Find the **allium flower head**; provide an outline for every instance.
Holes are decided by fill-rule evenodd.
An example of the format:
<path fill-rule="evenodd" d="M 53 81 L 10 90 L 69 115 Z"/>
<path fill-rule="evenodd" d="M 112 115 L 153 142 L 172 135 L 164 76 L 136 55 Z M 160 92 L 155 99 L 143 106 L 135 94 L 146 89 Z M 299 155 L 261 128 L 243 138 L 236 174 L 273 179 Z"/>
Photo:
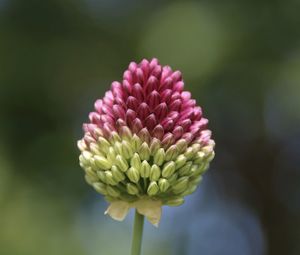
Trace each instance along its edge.
<path fill-rule="evenodd" d="M 85 179 L 98 192 L 104 195 L 111 204 L 106 212 L 116 220 L 123 220 L 130 207 L 134 207 L 154 224 L 158 224 L 160 217 L 162 205 L 178 206 L 184 202 L 184 197 L 194 192 L 201 181 L 203 173 L 207 170 L 210 162 L 214 156 L 214 142 L 211 138 L 211 131 L 207 129 L 208 120 L 203 117 L 202 110 L 191 97 L 191 93 L 184 90 L 184 84 L 180 71 L 174 71 L 168 66 L 161 66 L 156 58 L 149 61 L 144 59 L 139 64 L 132 62 L 124 73 L 122 82 L 113 81 L 110 90 L 106 92 L 104 98 L 95 101 L 95 111 L 89 114 L 90 122 L 83 125 L 84 137 L 78 142 L 78 146 L 81 151 L 80 164 L 85 172 Z"/>

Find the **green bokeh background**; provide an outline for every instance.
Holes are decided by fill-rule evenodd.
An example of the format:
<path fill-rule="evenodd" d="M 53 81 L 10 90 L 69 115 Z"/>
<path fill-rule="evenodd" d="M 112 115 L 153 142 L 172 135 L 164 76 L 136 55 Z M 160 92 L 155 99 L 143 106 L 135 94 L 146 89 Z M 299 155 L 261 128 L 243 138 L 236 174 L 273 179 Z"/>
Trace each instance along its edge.
<path fill-rule="evenodd" d="M 198 247 L 191 241 L 198 237 L 201 244 L 201 228 L 194 230 L 192 217 L 200 219 L 201 208 L 192 207 L 204 200 L 201 191 L 193 195 L 193 201 L 188 204 L 192 209 L 183 211 L 179 217 L 185 228 L 175 222 L 157 229 L 147 224 L 145 233 L 144 254 L 170 255 L 183 254 L 238 254 L 300 254 L 300 172 L 299 168 L 300 136 L 300 2 L 295 0 L 279 1 L 248 1 L 244 0 L 214 1 L 204 1 L 73 0 L 0 0 L 0 255 L 54 255 L 58 254 L 71 255 L 102 255 L 129 254 L 132 217 L 120 224 L 103 215 L 106 204 L 84 181 L 83 173 L 78 164 L 78 152 L 75 142 L 82 136 L 81 126 L 92 109 L 94 100 L 103 96 L 113 80 L 120 80 L 123 72 L 131 60 L 139 61 L 143 58 L 158 57 L 161 63 L 182 71 L 186 88 L 191 91 L 209 119 L 217 145 L 216 156 L 209 174 L 205 177 L 208 182 L 204 194 L 210 194 L 209 190 L 220 185 L 225 196 L 221 200 L 248 208 L 255 216 L 260 228 L 260 249 L 252 239 L 257 237 L 247 227 L 243 232 L 248 243 L 240 253 L 237 236 L 232 235 L 232 243 L 228 243 L 229 250 L 224 250 L 221 241 L 214 234 L 209 240 L 216 243 L 214 247 Z M 170 238 L 175 229 L 178 236 Z M 245 214 L 241 221 L 248 221 Z"/>

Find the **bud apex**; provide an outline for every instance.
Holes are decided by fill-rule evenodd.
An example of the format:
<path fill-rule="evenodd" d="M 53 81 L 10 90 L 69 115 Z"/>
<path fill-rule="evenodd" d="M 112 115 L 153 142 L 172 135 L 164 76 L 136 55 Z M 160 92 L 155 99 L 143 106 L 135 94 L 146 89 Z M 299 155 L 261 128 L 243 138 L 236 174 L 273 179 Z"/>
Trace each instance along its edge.
<path fill-rule="evenodd" d="M 159 190 L 159 188 L 156 182 L 155 181 L 151 181 L 151 182 L 147 190 L 147 192 L 149 196 L 153 196 L 157 194 Z"/>

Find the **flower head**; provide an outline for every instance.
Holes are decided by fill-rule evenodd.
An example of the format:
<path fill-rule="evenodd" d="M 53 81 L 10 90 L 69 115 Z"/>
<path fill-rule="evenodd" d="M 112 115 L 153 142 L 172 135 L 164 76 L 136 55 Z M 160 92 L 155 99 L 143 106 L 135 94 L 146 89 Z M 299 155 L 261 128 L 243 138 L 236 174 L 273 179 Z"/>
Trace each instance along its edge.
<path fill-rule="evenodd" d="M 80 165 L 84 169 L 86 181 L 98 192 L 104 195 L 111 204 L 107 212 L 115 219 L 123 219 L 130 207 L 135 207 L 151 221 L 157 225 L 160 215 L 156 215 L 162 205 L 176 206 L 183 204 L 185 196 L 194 192 L 201 181 L 202 175 L 208 168 L 210 162 L 214 156 L 214 142 L 211 138 L 211 131 L 207 129 L 208 120 L 202 116 L 202 110 L 191 97 L 191 93 L 184 90 L 184 84 L 180 71 L 174 71 L 168 66 L 161 66 L 156 58 L 149 61 L 144 59 L 139 64 L 132 62 L 124 73 L 122 82 L 113 81 L 110 90 L 106 92 L 104 98 L 95 101 L 95 111 L 89 114 L 90 122 L 83 125 L 84 137 L 78 142 L 78 146 L 81 151 L 80 160 Z"/>

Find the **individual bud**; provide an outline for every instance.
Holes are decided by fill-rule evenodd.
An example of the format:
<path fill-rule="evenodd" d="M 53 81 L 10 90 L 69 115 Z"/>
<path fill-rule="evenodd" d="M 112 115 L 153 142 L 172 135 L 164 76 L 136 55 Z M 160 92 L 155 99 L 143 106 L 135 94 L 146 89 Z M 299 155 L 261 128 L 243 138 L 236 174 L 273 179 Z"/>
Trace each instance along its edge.
<path fill-rule="evenodd" d="M 99 181 L 99 179 L 97 178 L 92 177 L 94 176 L 90 176 L 86 174 L 85 177 L 86 182 L 91 185 L 94 185 L 92 184 Z"/>
<path fill-rule="evenodd" d="M 128 168 L 129 167 L 127 162 L 121 155 L 117 155 L 116 158 L 116 162 L 115 162 L 116 164 L 122 172 L 126 172 Z"/>
<path fill-rule="evenodd" d="M 123 156 L 122 145 L 122 143 L 120 142 L 115 142 L 114 145 L 114 149 L 116 153 Z"/>
<path fill-rule="evenodd" d="M 126 174 L 131 182 L 135 183 L 139 183 L 138 182 L 140 178 L 140 174 L 138 170 L 133 167 L 131 167 L 127 170 Z"/>
<path fill-rule="evenodd" d="M 200 164 L 204 162 L 205 154 L 203 151 L 199 151 L 199 153 L 198 151 L 195 157 L 194 162 L 196 164 Z"/>
<path fill-rule="evenodd" d="M 189 185 L 189 186 L 185 191 L 180 194 L 182 196 L 186 196 L 191 194 L 195 192 L 198 186 L 199 185 Z"/>
<path fill-rule="evenodd" d="M 157 194 L 159 192 L 159 188 L 156 182 L 155 181 L 151 181 L 148 187 L 147 192 L 149 196 L 153 196 Z"/>
<path fill-rule="evenodd" d="M 185 165 L 187 160 L 185 156 L 181 154 L 182 155 L 179 155 L 175 161 L 176 167 L 176 169 L 178 169 Z"/>
<path fill-rule="evenodd" d="M 93 177 L 94 178 L 98 179 L 97 173 L 94 171 L 93 171 L 91 167 L 89 167 L 85 168 L 85 170 L 86 174 Z"/>
<path fill-rule="evenodd" d="M 114 131 L 112 131 L 110 135 L 110 139 L 112 143 L 121 142 L 122 141 L 118 133 Z"/>
<path fill-rule="evenodd" d="M 156 138 L 153 138 L 150 145 L 150 150 L 152 156 L 153 154 L 153 157 L 156 153 L 161 147 L 160 141 Z"/>
<path fill-rule="evenodd" d="M 139 194 L 139 190 L 137 186 L 136 185 L 131 183 L 127 183 L 126 187 L 127 191 L 130 195 L 135 195 Z"/>
<path fill-rule="evenodd" d="M 93 154 L 88 151 L 83 151 L 81 155 L 82 155 L 82 161 L 84 164 L 88 164 L 93 155 Z"/>
<path fill-rule="evenodd" d="M 103 183 L 107 183 L 106 176 L 104 171 L 97 171 L 97 175 L 99 178 Z"/>
<path fill-rule="evenodd" d="M 110 169 L 112 165 L 110 161 L 109 161 L 105 158 L 102 156 L 95 155 L 94 158 L 96 165 L 100 168 L 106 170 Z"/>
<path fill-rule="evenodd" d="M 84 141 L 85 140 L 78 140 L 77 142 L 77 146 L 81 152 L 82 152 L 88 149 Z"/>
<path fill-rule="evenodd" d="M 141 160 L 138 153 L 134 153 L 133 157 L 131 158 L 130 165 L 135 168 L 138 169 L 142 168 L 141 167 Z"/>
<path fill-rule="evenodd" d="M 109 184 L 113 186 L 117 184 L 118 183 L 113 177 L 113 175 L 111 171 L 105 171 L 106 179 L 107 184 Z"/>
<path fill-rule="evenodd" d="M 174 174 L 167 178 L 170 184 L 171 185 L 175 184 L 176 180 L 177 182 L 178 177 L 178 173 L 174 173 Z"/>
<path fill-rule="evenodd" d="M 173 198 L 175 199 L 170 199 L 166 200 L 164 204 L 170 206 L 179 206 L 183 204 L 184 203 L 184 199 L 182 198 Z"/>
<path fill-rule="evenodd" d="M 110 144 L 105 138 L 101 137 L 99 137 L 98 140 L 99 149 L 103 152 L 106 153 L 108 152 L 110 145 Z"/>
<path fill-rule="evenodd" d="M 185 152 L 184 154 L 187 159 L 187 160 L 191 160 L 194 156 L 193 148 L 192 147 L 188 147 Z"/>
<path fill-rule="evenodd" d="M 107 185 L 107 194 L 113 197 L 118 198 L 120 195 L 120 191 L 115 187 L 113 187 L 109 185 Z"/>
<path fill-rule="evenodd" d="M 138 134 L 138 135 L 140 138 L 142 142 L 146 142 L 148 144 L 150 143 L 151 137 L 151 136 L 147 128 L 144 128 L 140 130 Z"/>
<path fill-rule="evenodd" d="M 189 178 L 190 177 L 183 176 L 185 177 L 180 177 L 172 186 L 172 191 L 176 194 L 183 192 L 187 187 L 188 186 Z"/>
<path fill-rule="evenodd" d="M 206 157 L 206 161 L 209 162 L 213 160 L 215 156 L 215 152 L 213 151 L 211 151 Z"/>
<path fill-rule="evenodd" d="M 136 152 L 138 151 L 142 143 L 141 139 L 135 134 L 134 134 L 132 138 L 132 139 L 131 143 L 133 147 Z"/>
<path fill-rule="evenodd" d="M 150 156 L 151 152 L 150 154 L 150 149 L 147 143 L 145 141 L 140 147 L 139 152 L 141 160 L 149 160 Z"/>
<path fill-rule="evenodd" d="M 189 174 L 191 168 L 193 163 L 191 162 L 193 161 L 188 161 L 185 165 L 178 170 L 178 174 L 181 176 L 184 176 Z"/>
<path fill-rule="evenodd" d="M 162 172 L 162 176 L 166 178 L 170 177 L 175 171 L 176 167 L 175 169 L 175 163 L 173 161 L 169 161 L 171 162 L 166 163 L 163 168 Z"/>
<path fill-rule="evenodd" d="M 127 126 L 122 126 L 120 129 L 120 134 L 122 138 L 123 139 L 124 139 L 130 142 L 132 138 L 132 133 L 129 127 Z"/>
<path fill-rule="evenodd" d="M 179 153 L 177 148 L 176 145 L 173 145 L 169 147 L 166 152 L 165 160 L 168 161 L 174 159 L 178 156 L 178 152 Z"/>
<path fill-rule="evenodd" d="M 113 165 L 111 169 L 111 173 L 112 173 L 114 179 L 118 182 L 123 181 L 125 178 L 125 176 L 123 172 L 119 170 L 117 166 Z"/>
<path fill-rule="evenodd" d="M 109 147 L 107 155 L 107 159 L 111 162 L 114 162 L 116 159 L 116 153 L 113 147 Z"/>
<path fill-rule="evenodd" d="M 150 170 L 151 168 L 149 164 L 146 160 L 144 160 L 141 165 L 140 172 L 141 177 L 146 178 L 148 178 L 150 175 Z"/>
<path fill-rule="evenodd" d="M 197 185 L 202 181 L 203 177 L 201 175 L 196 177 L 195 177 L 190 180 L 190 185 Z"/>
<path fill-rule="evenodd" d="M 170 186 L 170 184 L 168 180 L 166 179 L 162 178 L 158 180 L 159 187 L 161 192 L 166 192 Z"/>
<path fill-rule="evenodd" d="M 90 146 L 90 151 L 94 154 L 103 156 L 103 154 L 100 150 L 99 146 L 95 143 L 90 143 L 89 148 Z"/>
<path fill-rule="evenodd" d="M 122 155 L 123 155 L 125 159 L 129 159 L 131 158 L 133 154 L 133 150 L 129 142 L 128 142 L 124 140 L 123 142 L 122 140 Z"/>
<path fill-rule="evenodd" d="M 106 185 L 104 183 L 96 182 L 92 184 L 93 188 L 98 192 L 104 195 L 107 195 Z"/>
<path fill-rule="evenodd" d="M 164 163 L 165 159 L 165 152 L 163 148 L 161 148 L 155 153 L 153 161 L 154 163 L 155 164 L 159 166 L 160 166 Z"/>
<path fill-rule="evenodd" d="M 187 141 L 185 139 L 181 139 L 176 142 L 176 146 L 178 150 L 180 153 L 186 150 L 188 145 Z"/>
<path fill-rule="evenodd" d="M 159 178 L 161 174 L 161 171 L 159 167 L 156 164 L 152 165 L 152 166 L 150 170 L 150 180 L 153 181 L 157 181 Z"/>
<path fill-rule="evenodd" d="M 82 154 L 79 156 L 79 161 L 82 166 L 83 169 L 85 166 L 89 166 L 90 164 L 90 160 L 86 160 Z"/>

